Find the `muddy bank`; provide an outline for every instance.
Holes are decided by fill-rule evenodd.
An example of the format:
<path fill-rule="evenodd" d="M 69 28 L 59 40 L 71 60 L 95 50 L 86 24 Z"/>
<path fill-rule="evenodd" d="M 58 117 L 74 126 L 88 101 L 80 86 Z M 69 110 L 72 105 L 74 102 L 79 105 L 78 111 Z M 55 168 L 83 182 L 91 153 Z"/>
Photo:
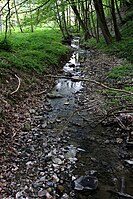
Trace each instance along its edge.
<path fill-rule="evenodd" d="M 31 199 L 36 198 L 92 198 L 109 199 L 110 193 L 106 190 L 111 190 L 120 191 L 122 178 L 126 183 L 125 192 L 129 194 L 133 195 L 132 187 L 133 181 L 132 165 L 124 161 L 132 159 L 132 150 L 127 149 L 125 140 L 126 134 L 117 126 L 108 127 L 104 126 L 99 123 L 106 111 L 105 97 L 102 95 L 101 88 L 93 84 L 85 82 L 75 81 L 64 79 L 57 79 L 56 84 L 47 95 L 46 99 L 42 97 L 42 103 L 37 107 L 33 107 L 28 110 L 27 123 L 20 129 L 19 134 L 14 136 L 12 148 L 14 155 L 10 161 L 4 162 L 2 170 L 2 198 L 27 198 Z M 97 51 L 92 49 L 86 50 L 79 48 L 78 37 L 75 42 L 71 46 L 75 49 L 71 58 L 63 67 L 63 74 L 70 77 L 84 77 L 103 82 L 106 77 L 106 73 L 114 66 L 120 63 L 121 60 L 101 54 Z M 88 176 L 87 181 L 84 178 L 82 185 L 81 178 L 78 182 L 75 180 L 82 176 Z M 92 182 L 88 185 L 88 179 Z M 111 198 L 116 198 L 113 194 Z"/>

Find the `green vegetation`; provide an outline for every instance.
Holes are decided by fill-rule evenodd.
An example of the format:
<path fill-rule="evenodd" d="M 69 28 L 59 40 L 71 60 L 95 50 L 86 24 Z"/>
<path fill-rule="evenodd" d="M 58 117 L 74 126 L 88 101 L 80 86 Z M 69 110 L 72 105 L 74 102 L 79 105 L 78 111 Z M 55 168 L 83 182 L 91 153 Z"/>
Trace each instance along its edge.
<path fill-rule="evenodd" d="M 121 65 L 112 69 L 110 73 L 108 74 L 108 78 L 121 80 L 123 77 L 130 76 L 132 77 L 133 75 L 133 66 L 131 64 L 125 63 Z"/>
<path fill-rule="evenodd" d="M 37 72 L 41 72 L 45 71 L 46 68 L 51 65 L 51 66 L 55 65 L 58 66 L 60 59 L 61 61 L 62 56 L 66 54 L 68 51 L 67 47 L 65 46 L 61 43 L 62 37 L 60 32 L 56 29 L 55 30 L 46 28 L 44 30 L 36 31 L 33 33 L 14 33 L 9 36 L 8 35 L 8 40 L 5 42 L 2 41 L 2 34 L 0 38 L 1 42 L 0 45 L 1 49 L 0 54 L 0 68 L 12 68 L 14 67 L 20 69 L 33 69 L 37 71 Z"/>

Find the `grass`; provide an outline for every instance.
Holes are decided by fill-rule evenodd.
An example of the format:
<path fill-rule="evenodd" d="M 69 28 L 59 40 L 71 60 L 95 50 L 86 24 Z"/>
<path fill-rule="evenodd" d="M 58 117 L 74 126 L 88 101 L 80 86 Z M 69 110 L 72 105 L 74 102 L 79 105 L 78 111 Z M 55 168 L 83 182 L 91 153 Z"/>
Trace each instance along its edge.
<path fill-rule="evenodd" d="M 132 64 L 129 64 L 125 62 L 125 63 L 122 64 L 122 65 L 115 67 L 110 71 L 112 72 L 109 72 L 108 77 L 109 78 L 114 79 L 118 79 L 119 80 L 123 78 L 123 77 L 130 76 L 132 77 L 133 75 L 133 68 Z"/>
<path fill-rule="evenodd" d="M 16 68 L 24 70 L 27 69 L 33 69 L 37 71 L 37 72 L 41 72 L 45 71 L 47 67 L 51 65 L 58 66 L 59 62 L 61 59 L 68 51 L 67 47 L 65 46 L 61 43 L 61 38 L 62 40 L 61 34 L 57 29 L 55 30 L 47 28 L 46 28 L 42 30 L 38 30 L 33 33 L 20 33 L 16 32 L 7 37 L 11 48 L 10 51 L 3 50 L 1 44 L 0 47 L 0 68 Z M 2 41 L 2 35 L 0 35 L 0 41 Z"/>

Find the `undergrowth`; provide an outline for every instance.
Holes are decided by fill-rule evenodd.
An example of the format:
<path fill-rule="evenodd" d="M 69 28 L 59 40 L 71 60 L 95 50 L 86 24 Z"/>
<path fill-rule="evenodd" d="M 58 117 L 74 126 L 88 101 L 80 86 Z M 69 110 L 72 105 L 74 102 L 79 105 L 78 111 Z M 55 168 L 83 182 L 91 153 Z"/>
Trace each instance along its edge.
<path fill-rule="evenodd" d="M 47 67 L 51 65 L 58 66 L 59 62 L 63 55 L 65 55 L 68 51 L 67 47 L 62 44 L 61 42 L 62 36 L 61 38 L 61 33 L 57 30 L 55 31 L 51 29 L 45 28 L 44 30 L 36 31 L 33 33 L 13 33 L 9 36 L 8 37 L 8 42 L 3 44 L 2 37 L 2 35 L 0 35 L 0 68 L 16 68 L 24 70 L 25 69 L 33 69 L 38 72 L 42 72 L 46 70 Z M 6 49 L 6 47 L 10 47 L 10 49 L 11 50 Z M 10 46 L 9 45 L 5 44 L 10 44 Z"/>

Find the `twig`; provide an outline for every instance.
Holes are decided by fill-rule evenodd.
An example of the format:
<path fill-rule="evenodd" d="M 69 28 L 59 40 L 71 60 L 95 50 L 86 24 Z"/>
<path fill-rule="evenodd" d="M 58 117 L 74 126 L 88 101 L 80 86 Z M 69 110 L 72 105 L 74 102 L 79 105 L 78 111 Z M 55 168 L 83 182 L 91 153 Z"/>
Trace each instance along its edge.
<path fill-rule="evenodd" d="M 19 90 L 21 82 L 21 80 L 15 73 L 15 76 L 18 80 L 18 85 L 15 91 L 14 91 L 10 93 L 11 95 L 15 93 Z"/>
<path fill-rule="evenodd" d="M 111 190 L 106 190 L 113 195 L 114 195 L 120 198 L 121 197 L 125 198 L 126 199 L 126 198 L 129 199 L 133 199 L 133 196 L 129 194 L 120 192 L 118 192 Z"/>
<path fill-rule="evenodd" d="M 117 117 L 116 118 L 118 123 L 120 127 L 124 130 L 130 130 L 127 128 L 126 127 L 121 120 Z"/>
<path fill-rule="evenodd" d="M 38 93 L 36 93 L 36 95 L 40 95 L 46 93 L 46 90 L 44 90 Z"/>
<path fill-rule="evenodd" d="M 110 87 L 104 84 L 94 80 L 92 80 L 85 78 L 77 78 L 73 77 L 61 76 L 47 75 L 45 75 L 45 77 L 60 78 L 69 79 L 75 81 L 86 81 L 91 83 L 96 84 L 100 86 L 109 90 L 120 92 L 125 93 L 131 95 L 133 95 L 133 92 L 127 91 L 123 89 L 119 89 Z"/>

